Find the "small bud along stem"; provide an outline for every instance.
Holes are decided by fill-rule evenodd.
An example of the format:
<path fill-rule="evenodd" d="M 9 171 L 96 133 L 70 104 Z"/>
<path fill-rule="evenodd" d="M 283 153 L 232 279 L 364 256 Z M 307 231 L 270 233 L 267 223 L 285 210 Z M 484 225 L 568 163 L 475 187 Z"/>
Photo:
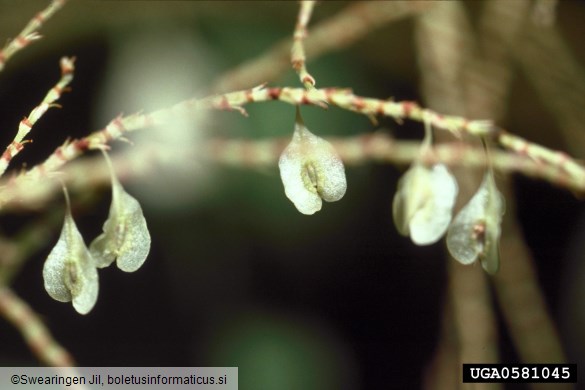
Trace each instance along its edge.
<path fill-rule="evenodd" d="M 31 113 L 20 122 L 17 134 L 12 142 L 8 146 L 0 158 L 0 176 L 5 172 L 11 160 L 23 149 L 24 145 L 22 141 L 30 131 L 34 125 L 46 112 L 50 107 L 59 107 L 54 101 L 58 100 L 63 92 L 67 91 L 67 87 L 73 78 L 74 66 L 75 58 L 62 57 L 60 61 L 61 74 L 61 78 L 57 84 L 48 92 L 41 103 L 31 111 Z"/>
<path fill-rule="evenodd" d="M 32 42 L 41 38 L 41 35 L 37 32 L 49 18 L 53 16 L 66 2 L 68 0 L 53 0 L 49 6 L 35 16 L 20 33 L 17 37 L 10 41 L 0 52 L 0 72 L 3 70 L 6 63 L 13 55 L 27 46 Z"/>
<path fill-rule="evenodd" d="M 315 85 L 315 80 L 313 76 L 309 74 L 306 68 L 306 56 L 303 41 L 308 36 L 307 27 L 316 1 L 310 0 L 302 0 L 294 33 L 293 39 L 293 43 L 291 51 L 291 63 L 293 67 L 298 74 L 301 82 L 307 90 L 313 89 Z"/>
<path fill-rule="evenodd" d="M 322 107 L 327 104 L 366 115 L 388 116 L 400 121 L 405 118 L 421 122 L 428 121 L 433 127 L 451 132 L 458 137 L 462 133 L 493 139 L 507 149 L 512 151 L 515 156 L 508 154 L 504 157 L 493 158 L 496 169 L 521 172 L 530 176 L 542 178 L 579 193 L 585 193 L 585 168 L 566 155 L 529 142 L 495 127 L 490 121 L 480 120 L 469 120 L 463 117 L 443 115 L 428 109 L 421 108 L 417 103 L 409 101 L 398 102 L 358 96 L 353 94 L 351 90 L 334 88 L 306 90 L 299 88 L 266 88 L 259 86 L 251 89 L 202 98 L 182 101 L 171 107 L 144 114 L 140 113 L 115 118 L 106 127 L 83 138 L 64 142 L 47 160 L 24 173 L 10 180 L 0 199 L 2 207 L 19 199 L 23 202 L 30 196 L 30 183 L 57 171 L 66 163 L 75 159 L 90 149 L 104 149 L 111 141 L 122 138 L 128 132 L 165 123 L 179 115 L 196 116 L 199 110 L 213 109 L 245 113 L 242 105 L 277 100 L 294 105 L 316 105 Z M 467 156 L 462 160 L 461 154 L 443 156 L 436 152 L 446 164 L 461 162 L 471 165 L 473 160 L 485 165 L 485 157 Z M 50 189 L 38 184 L 35 190 L 40 193 Z M 470 151 L 476 149 L 461 147 L 456 147 L 451 150 Z M 373 148 L 378 151 L 383 149 L 381 145 Z M 392 152 L 386 150 L 382 153 L 387 156 Z M 367 139 L 372 136 L 365 136 L 361 139 Z"/>

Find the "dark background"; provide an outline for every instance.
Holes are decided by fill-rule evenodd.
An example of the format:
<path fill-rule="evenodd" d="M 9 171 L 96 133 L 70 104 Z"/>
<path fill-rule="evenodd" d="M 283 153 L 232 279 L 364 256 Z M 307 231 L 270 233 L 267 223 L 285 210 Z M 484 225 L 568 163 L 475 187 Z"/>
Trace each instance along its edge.
<path fill-rule="evenodd" d="M 370 164 L 347 168 L 348 191 L 344 199 L 309 217 L 299 214 L 285 196 L 276 167 L 261 171 L 209 166 L 213 179 L 198 182 L 196 177 L 149 177 L 124 184 L 141 201 L 152 237 L 151 254 L 141 270 L 128 275 L 113 267 L 100 271 L 99 301 L 88 316 L 78 315 L 69 304 L 54 302 L 43 289 L 42 265 L 61 229 L 56 225 L 53 239 L 28 261 L 12 286 L 42 317 L 56 337 L 82 366 L 238 366 L 241 389 L 335 389 L 418 388 L 438 339 L 446 285 L 446 266 L 444 242 L 421 248 L 395 233 L 390 204 L 403 168 Z M 196 96 L 212 79 L 245 60 L 256 57 L 279 40 L 292 34 L 297 12 L 297 3 L 221 2 L 72 2 L 41 30 L 45 38 L 17 55 L 0 75 L 0 138 L 7 146 L 22 120 L 58 79 L 58 61 L 62 55 L 75 55 L 77 68 L 71 90 L 60 101 L 64 109 L 52 109 L 35 126 L 29 137 L 35 140 L 14 160 L 13 169 L 31 166 L 45 159 L 67 137 L 80 137 L 100 128 L 119 113 L 137 110 L 129 100 L 111 109 L 102 100 L 131 94 L 136 85 L 108 85 L 114 57 L 123 41 L 145 33 L 169 38 L 179 31 L 195 39 L 203 57 L 190 87 Z M 585 312 L 578 286 L 585 280 L 582 251 L 584 234 L 583 203 L 566 191 L 535 180 L 515 176 L 517 214 L 538 268 L 540 282 L 573 363 L 583 363 L 583 346 L 573 340 Z M 350 48 L 308 62 L 319 86 L 351 86 L 359 95 L 419 100 L 411 20 L 406 19 L 382 28 Z M 234 113 L 219 113 L 207 131 L 247 138 L 291 135 L 295 108 L 278 102 L 248 106 L 249 119 Z M 524 98 L 511 101 L 504 126 L 523 134 L 555 133 L 555 124 L 529 88 L 522 74 L 518 74 L 512 90 Z M 303 110 L 307 127 L 323 137 L 358 134 L 375 129 L 366 118 L 333 108 L 326 111 L 310 107 Z M 110 203 L 109 188 L 97 188 L 101 201 L 90 207 L 75 207 L 77 194 L 73 194 L 74 216 L 87 243 L 99 233 Z M 37 365 L 17 331 L 3 320 L 0 324 L 0 365 Z M 10 1 L 0 3 L 3 38 L 13 37 L 40 6 L 40 2 L 24 2 L 19 10 Z M 584 57 L 576 23 L 584 17 L 582 3 L 561 3 L 558 20 L 577 56 Z M 176 188 L 188 189 L 172 207 L 159 207 L 140 190 L 155 181 L 172 194 Z M 3 213 L 0 228 L 9 237 L 40 216 L 42 212 Z M 408 123 L 401 127 L 388 120 L 380 123 L 401 138 L 419 138 L 422 133 L 419 125 Z M 519 361 L 504 326 L 500 326 L 503 362 Z M 335 13 L 344 3 L 322 3 L 315 9 L 314 23 Z M 271 84 L 298 86 L 295 74 L 291 71 Z M 63 209 L 63 198 L 57 195 L 48 208 Z M 135 58 L 137 66 L 159 56 L 155 51 L 152 58 Z"/>

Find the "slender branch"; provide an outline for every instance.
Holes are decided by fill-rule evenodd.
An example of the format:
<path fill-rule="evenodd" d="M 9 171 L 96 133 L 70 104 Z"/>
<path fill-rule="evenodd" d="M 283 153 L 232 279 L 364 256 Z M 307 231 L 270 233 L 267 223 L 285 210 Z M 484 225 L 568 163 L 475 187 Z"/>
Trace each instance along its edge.
<path fill-rule="evenodd" d="M 414 101 L 404 101 L 398 102 L 354 95 L 351 89 L 333 88 L 315 89 L 308 91 L 301 88 L 265 88 L 260 86 L 251 89 L 223 94 L 202 99 L 198 101 L 187 101 L 182 104 L 206 108 L 242 111 L 245 104 L 276 100 L 295 105 L 314 105 L 326 108 L 326 104 L 369 116 L 375 115 L 391 117 L 399 121 L 403 119 L 409 119 L 420 122 L 427 120 L 436 128 L 450 131 L 458 137 L 462 132 L 477 136 L 489 136 L 498 131 L 489 120 L 469 120 L 464 117 L 445 115 L 421 107 Z"/>
<path fill-rule="evenodd" d="M 20 298 L 9 288 L 4 286 L 0 286 L 0 313 L 19 330 L 31 350 L 42 363 L 50 366 L 63 367 L 73 366 L 74 362 L 71 356 L 52 336 L 37 314 Z"/>
<path fill-rule="evenodd" d="M 373 115 L 388 116 L 398 120 L 405 118 L 421 122 L 426 118 L 430 119 L 431 124 L 436 128 L 447 130 L 458 136 L 462 133 L 491 138 L 505 148 L 522 155 L 528 156 L 536 161 L 565 173 L 569 181 L 566 186 L 579 191 L 585 181 L 585 168 L 565 153 L 551 150 L 509 133 L 493 125 L 490 121 L 480 120 L 469 120 L 463 117 L 442 115 L 431 110 L 422 108 L 414 102 L 407 101 L 401 102 L 387 101 L 357 96 L 348 89 L 318 89 L 307 91 L 302 89 L 284 88 L 264 88 L 259 87 L 249 90 L 230 93 L 200 100 L 199 105 L 220 109 L 243 110 L 242 105 L 253 102 L 262 102 L 272 100 L 279 100 L 293 105 L 308 104 L 321 106 L 325 103 L 370 116 Z"/>
<path fill-rule="evenodd" d="M 48 19 L 54 15 L 59 9 L 63 7 L 67 0 L 53 0 L 47 8 L 37 14 L 25 27 L 18 36 L 8 43 L 0 52 L 0 71 L 2 71 L 7 61 L 15 54 L 27 46 L 32 42 L 41 38 L 42 37 L 38 32 L 38 31 Z"/>
<path fill-rule="evenodd" d="M 78 157 L 89 149 L 103 149 L 113 140 L 122 138 L 126 133 L 147 127 L 163 124 L 175 120 L 179 116 L 194 116 L 200 109 L 212 109 L 236 111 L 247 114 L 241 106 L 248 103 L 278 100 L 294 105 L 311 104 L 322 106 L 326 103 L 368 115 L 386 115 L 397 119 L 406 118 L 422 121 L 424 116 L 429 117 L 435 127 L 446 129 L 456 133 L 463 131 L 480 134 L 488 132 L 493 128 L 488 121 L 470 121 L 460 117 L 445 116 L 420 108 L 415 102 L 394 102 L 356 96 L 348 89 L 317 89 L 309 91 L 291 88 L 257 88 L 198 99 L 185 100 L 171 107 L 144 114 L 139 113 L 127 116 L 120 116 L 111 121 L 104 129 L 95 132 L 86 137 L 66 142 L 42 163 L 14 178 L 0 196 L 0 204 L 4 204 L 14 199 L 14 194 L 19 192 L 16 188 L 28 188 L 28 198 L 46 189 L 47 184 L 42 184 L 39 179 L 57 171 L 66 163 Z"/>
<path fill-rule="evenodd" d="M 507 211 L 503 218 L 503 234 L 500 247 L 503 268 L 493 278 L 494 286 L 503 315 L 515 347 L 523 362 L 565 361 L 560 341 L 540 290 L 538 281 L 534 271 L 534 261 L 520 232 L 514 209 L 514 190 L 509 177 L 504 177 L 500 182 L 500 189 L 505 194 Z M 482 16 L 481 33 L 483 51 L 479 60 L 472 63 L 470 67 L 474 77 L 467 77 L 468 103 L 474 106 L 473 113 L 498 118 L 503 116 L 512 76 L 511 58 L 516 48 L 525 46 L 527 42 L 521 40 L 522 34 L 526 29 L 531 3 L 525 0 L 512 2 L 494 1 L 487 3 Z M 500 144 L 507 144 L 509 149 L 528 156 L 540 165 L 546 164 L 571 169 L 571 165 L 563 166 L 562 155 L 535 145 L 529 145 L 518 137 L 510 140 L 504 132 L 499 138 Z"/>
<path fill-rule="evenodd" d="M 583 166 L 575 161 L 570 156 L 563 152 L 555 151 L 546 148 L 537 144 L 531 143 L 519 137 L 503 132 L 498 139 L 501 145 L 521 155 L 526 155 L 538 163 L 559 169 L 559 173 L 563 173 L 577 184 L 582 183 L 585 178 L 585 172 Z M 563 175 L 559 175 L 560 178 L 566 177 Z M 575 187 L 574 190 L 582 191 Z M 573 187 L 571 184 L 566 186 Z"/>
<path fill-rule="evenodd" d="M 287 138 L 273 138 L 265 140 L 252 140 L 212 138 L 203 142 L 197 151 L 190 151 L 184 154 L 193 157 L 184 164 L 194 164 L 202 158 L 218 164 L 243 168 L 261 168 L 274 167 L 282 151 L 291 140 Z M 328 138 L 346 165 L 350 166 L 374 162 L 407 165 L 420 156 L 420 142 L 396 140 L 381 132 L 352 137 L 338 138 Z M 493 151 L 492 156 L 493 168 L 502 172 L 516 172 L 580 192 L 585 192 L 585 183 L 572 181 L 563 171 L 537 162 L 527 157 L 503 151 Z M 33 179 L 26 176 L 0 181 L 0 185 L 4 185 L 4 190 L 2 194 L 3 210 L 26 208 L 41 208 L 60 187 L 55 180 L 40 180 L 41 176 L 34 180 L 34 187 L 29 184 Z M 424 163 L 431 164 L 441 162 L 453 167 L 460 166 L 467 168 L 486 168 L 487 161 L 482 148 L 474 147 L 462 142 L 452 142 L 435 146 L 434 152 L 425 156 Z M 109 183 L 109 173 L 92 158 L 71 163 L 60 172 L 60 178 L 74 188 L 86 188 Z M 120 156 L 115 158 L 114 163 L 118 176 L 122 179 L 129 177 L 146 177 L 156 163 L 153 153 L 149 153 L 146 159 L 131 159 Z M 38 167 L 39 176 L 43 170 Z"/>
<path fill-rule="evenodd" d="M 442 112 L 452 114 L 466 115 L 466 100 L 464 94 L 463 72 L 472 55 L 475 41 L 475 33 L 471 27 L 463 2 L 441 2 L 427 12 L 418 16 L 415 20 L 415 45 L 420 77 L 420 88 L 423 93 L 425 103 Z"/>
<path fill-rule="evenodd" d="M 315 78 L 306 70 L 306 57 L 303 42 L 307 35 L 307 26 L 311 17 L 315 2 L 314 0 L 302 0 L 294 33 L 293 40 L 293 44 L 291 50 L 291 62 L 293 67 L 298 74 L 301 82 L 307 90 L 314 88 L 315 84 Z"/>
<path fill-rule="evenodd" d="M 466 266 L 454 261 L 449 261 L 449 293 L 451 297 L 456 328 L 459 341 L 459 367 L 464 363 L 499 363 L 498 334 L 495 315 L 489 291 L 487 275 L 479 265 Z M 493 383 L 479 388 L 502 389 L 502 385 Z"/>
<path fill-rule="evenodd" d="M 372 161 L 405 165 L 409 164 L 420 156 L 420 142 L 410 141 L 398 141 L 383 133 L 379 132 L 352 137 L 327 139 L 347 165 L 355 165 L 362 164 Z M 259 168 L 273 166 L 277 161 L 282 151 L 290 140 L 286 138 L 263 140 L 221 139 L 216 138 L 208 141 L 203 149 L 206 153 L 206 157 L 217 163 L 225 165 Z M 542 179 L 561 186 L 569 185 L 568 179 L 564 174 L 553 167 L 548 167 L 524 156 L 502 151 L 494 151 L 491 156 L 494 169 L 506 173 L 518 172 L 530 177 Z M 451 142 L 435 146 L 432 153 L 425 155 L 423 162 L 431 165 L 440 162 L 450 166 L 463 166 L 467 168 L 485 168 L 488 163 L 483 147 L 474 147 L 462 142 Z M 585 191 L 585 183 L 573 182 L 569 188 Z"/>
<path fill-rule="evenodd" d="M 507 210 L 504 222 L 505 233 L 501 239 L 501 257 L 507 261 L 502 262 L 502 269 L 493 278 L 495 289 L 505 322 L 519 354 L 523 362 L 540 363 L 548 362 L 563 363 L 566 359 L 555 326 L 539 284 L 533 258 L 522 234 L 521 229 L 515 217 L 515 206 L 513 197 L 507 193 Z"/>
<path fill-rule="evenodd" d="M 421 91 L 427 104 L 445 112 L 467 114 L 468 102 L 464 96 L 464 85 L 461 81 L 466 66 L 473 53 L 475 38 L 462 2 L 444 2 L 416 19 L 416 49 L 421 78 Z M 443 330 L 440 353 L 435 359 L 442 358 L 446 361 L 435 361 L 435 374 L 437 379 L 448 379 L 453 370 L 468 362 L 495 363 L 499 361 L 498 333 L 495 318 L 495 314 L 485 273 L 477 264 L 468 267 L 462 265 L 447 255 L 448 271 L 448 305 L 451 309 L 454 335 L 449 334 L 449 328 Z M 464 199 L 468 198 L 475 189 L 476 176 L 481 173 L 466 166 L 465 169 L 454 170 L 458 184 L 460 196 Z M 437 142 L 449 142 L 449 137 L 444 133 L 436 133 Z M 490 384 L 480 388 L 499 389 L 502 385 Z M 476 149 L 477 154 L 486 157 L 484 152 Z"/>
<path fill-rule="evenodd" d="M 18 131 L 13 141 L 8 146 L 0 158 L 0 176 L 5 172 L 11 160 L 25 147 L 22 141 L 30 131 L 35 123 L 42 117 L 49 108 L 60 106 L 54 103 L 66 89 L 67 85 L 72 81 L 74 69 L 74 58 L 63 57 L 60 61 L 61 74 L 61 78 L 57 84 L 48 92 L 41 103 L 31 111 L 28 117 L 23 118 L 19 125 Z"/>
<path fill-rule="evenodd" d="M 480 18 L 477 40 L 477 49 L 467 61 L 464 71 L 464 76 L 460 81 L 465 93 L 465 114 L 474 117 L 488 116 L 496 121 L 500 121 L 506 113 L 510 87 L 513 78 L 512 53 L 518 45 L 524 28 L 526 24 L 526 19 L 531 3 L 527 0 L 519 0 L 512 2 L 501 0 L 494 0 L 484 4 L 483 11 Z"/>
<path fill-rule="evenodd" d="M 459 40 L 469 35 L 462 26 L 453 19 L 440 21 L 434 11 L 455 7 L 455 3 L 447 3 L 424 15 L 419 19 L 429 19 L 427 26 L 435 27 L 427 31 L 424 37 L 436 45 L 434 50 L 427 45 L 419 56 L 432 60 L 432 53 L 437 53 L 433 61 L 428 61 L 422 79 L 429 79 L 424 85 L 433 92 L 430 104 L 439 104 L 440 110 L 448 110 L 447 104 L 455 102 L 455 107 L 468 114 L 500 118 L 505 112 L 504 103 L 508 94 L 511 77 L 510 58 L 514 48 L 525 46 L 517 40 L 523 28 L 530 3 L 526 1 L 507 2 L 503 1 L 493 1 L 485 4 L 481 18 L 479 39 L 481 51 L 465 61 L 456 61 L 460 58 L 451 52 L 462 53 L 465 47 Z M 506 193 L 507 211 L 504 217 L 505 231 L 501 241 L 502 269 L 493 279 L 503 313 L 515 345 L 524 362 L 563 361 L 563 354 L 553 322 L 549 316 L 533 270 L 532 260 L 516 225 L 512 192 L 509 179 L 506 175 L 500 182 L 500 188 Z M 516 157 L 525 156 L 537 166 L 564 167 L 559 154 L 530 144 L 518 137 L 509 138 L 504 131 L 497 133 L 497 140 L 513 152 Z M 462 315 L 458 319 L 462 322 L 461 330 L 468 333 L 472 330 L 478 335 L 485 334 L 483 321 L 473 324 L 468 316 Z M 465 64 L 465 81 L 456 82 L 443 76 L 443 80 L 437 80 L 442 75 L 448 75 L 455 71 L 453 64 Z M 468 98 L 461 100 L 459 96 L 449 97 L 454 89 L 453 85 L 465 85 Z M 473 346 L 484 348 L 484 345 L 473 344 L 478 340 L 469 339 L 470 345 L 466 348 L 472 351 Z M 466 184 L 460 180 L 460 191 Z M 458 291 L 459 295 L 470 295 L 463 291 Z M 443 340 L 441 352 L 446 348 Z M 466 338 L 462 339 L 464 351 Z M 438 360 L 434 367 L 440 367 Z M 455 263 L 450 270 L 455 271 Z M 482 306 L 480 301 L 475 306 Z M 535 339 L 543 342 L 534 343 Z M 449 373 L 447 368 L 443 374 Z"/>
<path fill-rule="evenodd" d="M 167 123 L 181 116 L 192 116 L 202 109 L 234 110 L 246 115 L 242 105 L 254 102 L 263 102 L 278 100 L 294 105 L 307 104 L 322 106 L 326 103 L 366 115 L 384 115 L 400 120 L 404 118 L 420 121 L 427 119 L 437 128 L 447 130 L 457 135 L 463 132 L 473 135 L 493 136 L 506 147 L 543 165 L 540 175 L 546 176 L 566 187 L 584 193 L 585 177 L 585 169 L 565 154 L 549 150 L 497 129 L 488 121 L 470 121 L 463 117 L 447 116 L 422 108 L 414 102 L 396 102 L 356 96 L 349 89 L 315 89 L 310 91 L 292 88 L 265 88 L 261 87 L 199 99 L 194 99 L 183 101 L 171 107 L 144 114 L 139 113 L 127 116 L 120 116 L 110 122 L 106 127 L 83 138 L 64 142 L 47 160 L 28 171 L 10 180 L 0 197 L 0 202 L 3 206 L 18 199 L 17 194 L 23 195 L 31 201 L 52 188 L 52 184 L 43 184 L 40 179 L 56 172 L 66 163 L 75 159 L 90 149 L 104 149 L 113 140 L 122 138 L 126 133 L 147 127 Z"/>
<path fill-rule="evenodd" d="M 420 2 L 416 1 L 364 1 L 350 5 L 334 16 L 320 23 L 312 29 L 311 35 L 305 40 L 304 45 L 307 56 L 314 59 L 329 52 L 349 46 L 364 37 L 370 32 L 384 25 L 400 19 L 418 14 L 432 7 L 435 3 L 431 1 Z M 218 78 L 212 85 L 211 90 L 215 92 L 223 92 L 246 88 L 251 85 L 274 81 L 277 77 L 289 69 L 291 39 L 286 39 L 276 44 L 264 54 L 246 62 Z"/>

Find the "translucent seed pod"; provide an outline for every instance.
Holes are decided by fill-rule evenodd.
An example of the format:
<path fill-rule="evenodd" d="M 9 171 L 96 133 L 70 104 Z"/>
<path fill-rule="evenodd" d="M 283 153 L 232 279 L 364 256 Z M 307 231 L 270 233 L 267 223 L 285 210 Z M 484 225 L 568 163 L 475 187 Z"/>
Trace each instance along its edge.
<path fill-rule="evenodd" d="M 492 275 L 498 271 L 500 262 L 499 257 L 499 240 L 501 232 L 501 225 L 502 217 L 505 211 L 505 200 L 496 187 L 493 175 L 491 170 L 486 173 L 480 186 L 468 203 L 463 207 L 454 219 L 447 233 L 447 246 L 450 253 L 455 259 L 463 264 L 470 264 L 480 259 L 483 268 Z"/>
<path fill-rule="evenodd" d="M 97 271 L 93 260 L 71 215 L 69 198 L 66 190 L 64 189 L 67 205 L 64 223 L 58 242 L 48 255 L 43 267 L 44 286 L 48 294 L 54 299 L 61 302 L 71 302 L 76 311 L 81 314 L 87 314 L 94 306 L 97 300 L 99 286 Z"/>
<path fill-rule="evenodd" d="M 292 140 L 282 153 L 279 160 L 279 168 L 286 195 L 293 203 L 299 212 L 310 216 L 322 208 L 322 200 L 333 202 L 341 199 L 345 194 L 347 187 L 345 172 L 342 161 L 331 144 L 310 132 L 305 126 L 297 107 L 297 116 Z"/>
<path fill-rule="evenodd" d="M 104 268 L 116 261 L 119 269 L 126 272 L 133 272 L 140 268 L 147 258 L 150 249 L 151 239 L 141 207 L 137 200 L 125 191 L 115 175 L 109 157 L 103 152 L 111 172 L 112 186 L 112 201 L 107 219 L 103 226 L 103 233 L 93 240 L 90 246 L 90 251 L 95 260 L 97 267 Z"/>
<path fill-rule="evenodd" d="M 445 233 L 451 221 L 452 211 L 458 191 L 457 182 L 444 164 L 437 164 L 429 168 L 415 162 L 412 167 L 402 176 L 398 183 L 398 188 L 393 201 L 393 214 L 394 222 L 400 234 L 411 237 L 412 241 L 418 245 L 429 245 L 438 241 Z"/>
<path fill-rule="evenodd" d="M 456 180 L 445 165 L 440 163 L 427 168 L 421 161 L 427 153 L 431 153 L 432 131 L 429 121 L 425 121 L 425 135 L 421 147 L 420 155 L 399 181 L 393 201 L 393 219 L 399 233 L 405 236 L 409 236 L 416 245 L 429 245 L 438 241 L 445 233 L 451 221 L 453 209 L 458 192 L 458 186 Z"/>

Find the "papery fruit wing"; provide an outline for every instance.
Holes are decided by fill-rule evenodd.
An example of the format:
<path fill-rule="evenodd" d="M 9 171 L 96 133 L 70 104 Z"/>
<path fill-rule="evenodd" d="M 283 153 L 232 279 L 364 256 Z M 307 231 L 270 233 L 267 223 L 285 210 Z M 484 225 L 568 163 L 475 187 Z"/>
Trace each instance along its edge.
<path fill-rule="evenodd" d="M 82 314 L 87 314 L 93 307 L 97 300 L 99 285 L 97 271 L 92 258 L 70 214 L 69 209 L 66 214 L 63 228 L 59 240 L 48 256 L 43 268 L 43 276 L 45 289 L 52 298 L 62 302 L 72 301 L 75 310 Z"/>
<path fill-rule="evenodd" d="M 484 233 L 486 225 L 486 205 L 488 197 L 488 188 L 485 178 L 479 188 L 468 203 L 457 214 L 447 232 L 447 246 L 450 253 L 455 259 L 463 264 L 470 264 L 477 260 L 479 254 L 484 251 Z"/>

